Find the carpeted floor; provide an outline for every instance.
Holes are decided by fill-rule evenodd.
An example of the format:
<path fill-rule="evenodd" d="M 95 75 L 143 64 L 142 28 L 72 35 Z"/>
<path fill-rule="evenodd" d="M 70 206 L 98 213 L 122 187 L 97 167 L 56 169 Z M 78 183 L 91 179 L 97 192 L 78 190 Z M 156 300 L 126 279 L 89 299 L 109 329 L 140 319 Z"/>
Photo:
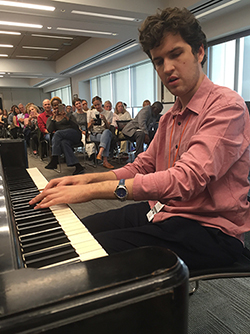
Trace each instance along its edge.
<path fill-rule="evenodd" d="M 200 286 L 198 290 L 194 295 L 190 297 L 189 308 L 189 330 L 188 334 L 250 334 L 250 276 L 249 278 L 221 279 L 200 282 Z"/>

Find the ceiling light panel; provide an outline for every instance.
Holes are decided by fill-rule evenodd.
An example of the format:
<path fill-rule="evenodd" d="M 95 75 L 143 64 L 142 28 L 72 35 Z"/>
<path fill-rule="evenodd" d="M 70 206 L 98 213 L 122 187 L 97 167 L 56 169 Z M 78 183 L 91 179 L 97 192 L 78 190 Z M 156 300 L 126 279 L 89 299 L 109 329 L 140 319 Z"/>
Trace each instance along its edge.
<path fill-rule="evenodd" d="M 47 38 L 62 39 L 74 40 L 73 39 L 73 37 L 57 36 L 47 35 L 35 34 L 31 34 L 32 37 L 36 37 Z"/>
<path fill-rule="evenodd" d="M 0 21 L 0 25 L 14 26 L 31 28 L 36 28 L 41 29 L 43 26 L 42 25 L 34 24 L 23 23 L 17 22 L 4 21 Z"/>
<path fill-rule="evenodd" d="M 0 57 L 8 57 L 8 55 L 6 54 L 0 54 Z"/>
<path fill-rule="evenodd" d="M 90 16 L 106 18 L 110 19 L 123 20 L 133 22 L 140 22 L 141 20 L 142 19 L 127 17 L 119 16 L 106 14 L 90 12 L 81 11 L 73 10 L 70 12 L 73 14 L 77 14 L 81 15 Z"/>
<path fill-rule="evenodd" d="M 0 1 L 0 5 L 4 6 L 8 6 L 22 8 L 40 10 L 50 11 L 54 11 L 55 9 L 55 7 L 49 6 L 38 5 L 36 4 L 26 3 L 10 1 Z"/>
<path fill-rule="evenodd" d="M 29 46 L 22 46 L 23 49 L 29 49 L 40 50 L 53 51 L 57 51 L 60 49 L 56 48 L 41 47 Z"/>
<path fill-rule="evenodd" d="M 32 56 L 20 55 L 16 55 L 16 58 L 25 58 L 40 59 L 44 59 L 44 60 L 48 59 L 48 57 L 36 56 Z"/>
<path fill-rule="evenodd" d="M 15 35 L 21 35 L 21 33 L 19 32 L 5 31 L 0 31 L 0 34 Z"/>
<path fill-rule="evenodd" d="M 0 44 L 0 47 L 5 48 L 13 48 L 13 45 L 5 44 Z"/>
<path fill-rule="evenodd" d="M 98 31 L 84 30 L 80 29 L 66 28 L 60 27 L 55 28 L 58 30 L 65 31 L 79 32 L 84 33 L 96 34 L 107 35 L 112 35 L 114 36 L 118 34 L 116 33 L 110 32 Z"/>

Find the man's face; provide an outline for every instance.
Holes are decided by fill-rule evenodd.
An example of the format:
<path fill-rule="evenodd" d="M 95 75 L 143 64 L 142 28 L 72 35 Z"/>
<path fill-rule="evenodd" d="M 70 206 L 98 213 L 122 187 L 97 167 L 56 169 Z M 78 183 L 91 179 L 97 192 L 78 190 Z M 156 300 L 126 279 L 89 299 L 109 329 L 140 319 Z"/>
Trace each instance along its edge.
<path fill-rule="evenodd" d="M 43 103 L 43 107 L 46 112 L 49 113 L 51 112 L 51 104 L 49 100 L 44 100 Z"/>
<path fill-rule="evenodd" d="M 84 111 L 87 111 L 88 110 L 88 106 L 87 101 L 83 100 L 82 103 L 82 107 Z"/>
<path fill-rule="evenodd" d="M 21 113 L 24 113 L 25 109 L 23 105 L 23 104 L 20 103 L 18 106 L 19 109 Z"/>
<path fill-rule="evenodd" d="M 75 108 L 79 111 L 83 110 L 82 109 L 82 105 L 81 101 L 76 101 L 75 104 Z"/>
<path fill-rule="evenodd" d="M 201 46 L 197 55 L 193 55 L 191 46 L 185 42 L 179 34 L 175 35 L 168 33 L 162 41 L 161 45 L 151 50 L 150 51 L 155 68 L 160 78 L 167 89 L 174 95 L 179 97 L 183 106 L 185 107 L 199 87 L 203 79 L 204 75 L 200 64 L 204 56 L 204 48 Z"/>

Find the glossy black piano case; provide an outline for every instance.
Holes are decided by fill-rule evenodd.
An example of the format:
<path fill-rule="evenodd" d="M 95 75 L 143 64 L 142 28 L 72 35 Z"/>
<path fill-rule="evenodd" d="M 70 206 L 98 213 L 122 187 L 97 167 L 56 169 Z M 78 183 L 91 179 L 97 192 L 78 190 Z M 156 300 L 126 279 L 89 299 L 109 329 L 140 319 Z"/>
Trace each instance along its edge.
<path fill-rule="evenodd" d="M 2 274 L 0 278 L 1 290 L 1 302 L 0 333 L 76 333 L 93 334 L 97 333 L 108 334 L 137 334 L 154 333 L 187 334 L 188 305 L 188 270 L 184 263 L 173 253 L 165 249 L 150 247 L 146 247 L 80 263 L 40 270 L 32 269 L 21 269 Z"/>
<path fill-rule="evenodd" d="M 15 139 L 5 138 L 7 139 L 0 138 L 0 156 L 2 161 L 3 167 L 17 167 L 22 168 L 20 167 L 27 168 L 28 166 L 27 153 L 26 144 L 24 140 L 22 139 Z"/>

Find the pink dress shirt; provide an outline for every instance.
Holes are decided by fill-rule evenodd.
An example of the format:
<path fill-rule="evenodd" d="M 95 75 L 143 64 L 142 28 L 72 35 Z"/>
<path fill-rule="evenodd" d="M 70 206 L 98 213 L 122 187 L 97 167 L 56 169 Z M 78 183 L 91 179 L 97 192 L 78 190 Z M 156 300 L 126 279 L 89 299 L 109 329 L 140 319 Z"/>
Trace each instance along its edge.
<path fill-rule="evenodd" d="M 114 171 L 118 179 L 125 178 L 125 179 L 134 178 L 133 193 L 135 201 L 148 200 L 152 208 L 158 200 L 164 205 L 163 209 L 154 217 L 153 222 L 161 221 L 173 216 L 181 216 L 199 221 L 202 225 L 220 229 L 225 233 L 242 240 L 242 234 L 250 229 L 250 211 L 247 196 L 249 188 L 249 183 L 247 179 L 250 167 L 249 145 L 250 141 L 250 127 L 249 114 L 243 99 L 235 92 L 227 88 L 218 86 L 205 77 L 201 85 L 188 104 L 184 111 L 181 111 L 181 105 L 178 99 L 174 105 L 166 114 L 161 117 L 158 130 L 148 149 L 139 155 L 134 162 Z"/>

